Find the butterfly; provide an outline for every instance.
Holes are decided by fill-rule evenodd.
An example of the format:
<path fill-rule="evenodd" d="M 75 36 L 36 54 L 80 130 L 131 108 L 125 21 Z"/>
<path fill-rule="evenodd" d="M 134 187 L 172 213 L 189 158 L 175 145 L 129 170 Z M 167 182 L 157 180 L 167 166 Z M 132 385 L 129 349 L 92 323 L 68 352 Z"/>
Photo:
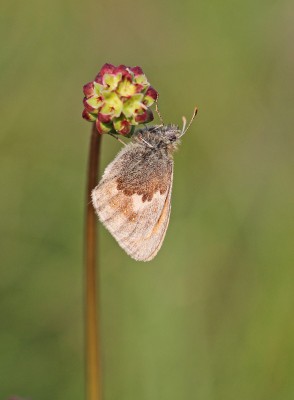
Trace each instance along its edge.
<path fill-rule="evenodd" d="M 191 120 L 186 130 L 186 120 L 183 116 L 183 127 L 181 131 L 177 125 L 157 125 L 140 129 L 133 134 L 131 142 L 124 146 L 112 162 L 107 166 L 99 183 L 92 191 L 92 203 L 100 220 L 124 250 L 134 259 L 140 261 L 151 261 L 161 248 L 167 229 L 170 217 L 174 162 L 173 161 L 173 154 L 180 143 L 180 139 L 187 131 L 197 113 L 196 107 Z"/>

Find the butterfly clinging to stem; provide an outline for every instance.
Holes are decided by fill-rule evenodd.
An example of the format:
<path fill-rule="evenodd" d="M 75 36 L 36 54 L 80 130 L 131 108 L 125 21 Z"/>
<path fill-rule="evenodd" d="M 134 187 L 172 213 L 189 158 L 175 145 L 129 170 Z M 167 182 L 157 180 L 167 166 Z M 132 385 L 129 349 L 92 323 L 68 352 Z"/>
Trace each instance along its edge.
<path fill-rule="evenodd" d="M 113 236 L 121 247 L 134 259 L 140 261 L 150 261 L 155 257 L 162 245 L 169 222 L 171 207 L 171 196 L 173 177 L 173 154 L 180 142 L 180 138 L 187 132 L 197 113 L 197 108 L 195 108 L 191 120 L 186 128 L 186 117 L 183 117 L 183 127 L 181 131 L 177 125 L 157 125 L 138 130 L 132 137 L 131 142 L 123 147 L 112 162 L 108 165 L 98 185 L 92 192 L 92 202 L 99 219 Z M 162 122 L 161 116 L 157 108 L 158 114 Z"/>

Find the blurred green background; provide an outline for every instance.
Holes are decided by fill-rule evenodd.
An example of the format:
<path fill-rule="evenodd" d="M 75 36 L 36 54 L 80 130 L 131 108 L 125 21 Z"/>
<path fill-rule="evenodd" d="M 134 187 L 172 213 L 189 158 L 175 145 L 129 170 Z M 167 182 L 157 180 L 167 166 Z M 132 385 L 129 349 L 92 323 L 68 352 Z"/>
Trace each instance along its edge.
<path fill-rule="evenodd" d="M 175 157 L 175 175 L 170 226 L 162 249 L 153 262 L 137 263 L 129 258 L 101 225 L 101 282 L 104 385 L 105 400 L 278 400 L 294 400 L 293 251 L 293 200 L 294 52 L 294 6 L 292 1 L 193 1 L 105 2 L 56 0 L 23 2 L 19 0 L 6 0 L 1 7 L 1 116 L 0 177 L 1 195 L 0 334 L 0 399 L 14 394 L 34 400 L 84 400 L 83 349 L 83 227 L 85 180 L 90 124 L 81 119 L 82 85 L 92 79 L 104 63 L 140 65 L 160 95 L 160 109 L 165 121 L 181 124 L 182 115 L 190 116 L 196 103 L 200 113 Z M 102 168 L 111 161 L 121 145 L 109 137 L 103 137 Z"/>

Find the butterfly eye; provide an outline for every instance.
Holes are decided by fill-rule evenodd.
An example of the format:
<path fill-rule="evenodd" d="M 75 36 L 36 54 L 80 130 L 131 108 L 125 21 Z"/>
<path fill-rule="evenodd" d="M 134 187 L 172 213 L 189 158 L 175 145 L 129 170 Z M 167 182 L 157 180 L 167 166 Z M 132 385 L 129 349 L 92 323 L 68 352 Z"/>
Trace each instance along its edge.
<path fill-rule="evenodd" d="M 177 138 L 176 135 L 171 135 L 169 138 L 170 142 L 172 142 L 176 141 Z"/>

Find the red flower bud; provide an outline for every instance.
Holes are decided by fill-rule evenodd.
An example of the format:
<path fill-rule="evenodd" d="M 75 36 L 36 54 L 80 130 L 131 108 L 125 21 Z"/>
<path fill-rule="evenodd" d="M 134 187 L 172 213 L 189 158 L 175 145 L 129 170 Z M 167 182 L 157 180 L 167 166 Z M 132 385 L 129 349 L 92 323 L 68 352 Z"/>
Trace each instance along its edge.
<path fill-rule="evenodd" d="M 112 117 L 112 115 L 111 114 L 107 115 L 106 114 L 98 113 L 98 117 L 99 121 L 105 123 L 109 123 L 111 121 Z"/>
<path fill-rule="evenodd" d="M 153 114 L 151 110 L 148 109 L 136 115 L 135 120 L 136 122 L 141 123 L 146 123 L 151 122 L 154 118 Z"/>
<path fill-rule="evenodd" d="M 96 121 L 96 127 L 99 133 L 102 134 L 110 132 L 112 128 L 111 124 L 106 124 L 102 122 L 98 119 Z"/>
<path fill-rule="evenodd" d="M 83 87 L 83 91 L 86 97 L 88 97 L 94 95 L 94 86 L 93 82 L 90 82 L 86 84 Z"/>
<path fill-rule="evenodd" d="M 136 89 L 136 93 L 140 93 L 144 88 L 144 86 L 139 84 L 135 84 Z"/>
<path fill-rule="evenodd" d="M 107 63 L 102 66 L 102 67 L 95 79 L 96 82 L 102 84 L 102 79 L 105 73 L 106 74 L 113 74 L 116 68 L 114 65 Z"/>
<path fill-rule="evenodd" d="M 84 97 L 83 102 L 84 106 L 87 111 L 91 112 L 95 111 L 95 108 L 88 104 L 87 101 L 88 100 L 87 97 Z"/>
<path fill-rule="evenodd" d="M 114 72 L 116 68 L 115 66 L 109 63 L 105 63 L 102 67 L 98 74 L 98 75 L 102 76 L 107 73 L 110 74 L 114 73 Z"/>
<path fill-rule="evenodd" d="M 96 116 L 95 116 L 90 113 L 85 109 L 84 108 L 82 115 L 82 117 L 86 120 L 90 122 L 94 122 L 96 120 Z"/>
<path fill-rule="evenodd" d="M 122 79 L 126 79 L 130 81 L 132 81 L 132 76 L 128 70 L 128 68 L 124 65 L 119 65 L 115 70 L 114 74 L 121 73 L 122 75 Z"/>
<path fill-rule="evenodd" d="M 128 120 L 122 117 L 118 117 L 114 122 L 114 127 L 115 131 L 123 135 L 127 136 L 131 132 L 132 128 L 132 126 Z"/>
<path fill-rule="evenodd" d="M 146 90 L 145 96 L 149 96 L 156 101 L 158 97 L 158 93 L 154 88 L 150 86 L 147 91 Z"/>
<path fill-rule="evenodd" d="M 96 96 L 91 96 L 93 97 L 87 97 L 89 98 L 84 97 L 83 101 L 84 107 L 85 107 L 87 111 L 92 112 L 97 112 L 98 107 L 103 104 L 102 100 L 101 98 Z"/>
<path fill-rule="evenodd" d="M 94 81 L 100 84 L 103 84 L 103 74 L 101 77 L 100 73 L 95 77 Z"/>
<path fill-rule="evenodd" d="M 123 135 L 127 135 L 129 134 L 131 130 L 131 126 L 129 122 L 125 120 L 121 122 L 122 127 L 118 130 L 119 133 Z"/>
<path fill-rule="evenodd" d="M 139 75 L 143 75 L 144 73 L 141 67 L 137 66 L 133 67 L 129 69 L 134 73 L 135 76 Z"/>

